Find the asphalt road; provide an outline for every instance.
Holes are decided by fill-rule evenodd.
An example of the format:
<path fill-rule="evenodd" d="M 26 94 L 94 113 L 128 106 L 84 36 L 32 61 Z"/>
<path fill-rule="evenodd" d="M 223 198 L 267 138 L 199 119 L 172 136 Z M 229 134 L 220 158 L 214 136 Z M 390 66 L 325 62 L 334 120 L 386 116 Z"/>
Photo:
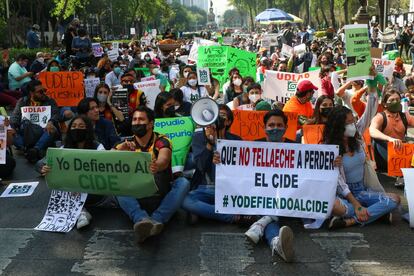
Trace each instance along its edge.
<path fill-rule="evenodd" d="M 402 221 L 398 212 L 394 212 L 394 221 L 392 225 L 379 222 L 365 227 L 353 227 L 333 232 L 329 231 L 325 228 L 316 231 L 305 230 L 298 219 L 288 222 L 295 234 L 295 244 L 296 258 L 294 263 L 286 264 L 276 256 L 272 257 L 270 250 L 264 242 L 254 246 L 247 241 L 243 235 L 246 227 L 203 220 L 192 226 L 187 225 L 185 213 L 181 210 L 165 228 L 164 232 L 159 236 L 148 240 L 140 247 L 135 243 L 131 223 L 124 213 L 119 209 L 89 209 L 93 216 L 92 224 L 83 230 L 73 230 L 66 234 L 36 231 L 32 228 L 37 226 L 44 214 L 49 199 L 50 191 L 43 180 L 37 176 L 32 167 L 21 156 L 17 156 L 18 164 L 12 181 L 40 180 L 40 184 L 31 197 L 15 198 L 0 198 L 0 275 L 195 275 L 414 275 L 414 234 L 406 222 Z M 392 178 L 379 176 L 387 191 L 397 192 L 402 196 L 402 191 L 394 188 Z M 6 186 L 1 186 L 0 192 L 4 190 Z"/>

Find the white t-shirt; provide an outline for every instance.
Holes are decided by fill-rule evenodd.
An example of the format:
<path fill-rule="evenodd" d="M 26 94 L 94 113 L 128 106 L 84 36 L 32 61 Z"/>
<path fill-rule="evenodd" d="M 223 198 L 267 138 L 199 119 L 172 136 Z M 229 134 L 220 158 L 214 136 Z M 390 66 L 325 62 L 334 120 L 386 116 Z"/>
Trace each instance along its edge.
<path fill-rule="evenodd" d="M 193 103 L 202 97 L 206 97 L 208 94 L 206 88 L 203 86 L 198 86 L 198 89 L 195 89 L 195 90 L 188 86 L 184 86 L 180 88 L 182 90 L 184 97 L 184 101 L 188 102 Z"/>

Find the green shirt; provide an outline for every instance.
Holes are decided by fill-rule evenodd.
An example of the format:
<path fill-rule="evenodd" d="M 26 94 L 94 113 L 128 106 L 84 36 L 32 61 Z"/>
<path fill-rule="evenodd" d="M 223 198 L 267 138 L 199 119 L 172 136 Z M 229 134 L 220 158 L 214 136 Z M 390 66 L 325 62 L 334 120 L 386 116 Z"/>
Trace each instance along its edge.
<path fill-rule="evenodd" d="M 25 68 L 21 66 L 16 62 L 14 62 L 9 68 L 8 73 L 9 89 L 11 90 L 15 90 L 22 87 L 25 83 L 30 82 L 31 78 L 30 77 L 26 77 L 23 79 L 19 81 L 16 80 L 17 77 L 19 77 L 27 72 L 26 68 Z"/>

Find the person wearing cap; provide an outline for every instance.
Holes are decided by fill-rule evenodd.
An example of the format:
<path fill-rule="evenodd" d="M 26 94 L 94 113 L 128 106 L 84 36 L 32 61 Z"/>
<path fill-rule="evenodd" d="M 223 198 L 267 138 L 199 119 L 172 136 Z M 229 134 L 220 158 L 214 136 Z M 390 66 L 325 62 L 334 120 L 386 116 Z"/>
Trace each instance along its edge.
<path fill-rule="evenodd" d="M 31 29 L 27 34 L 26 37 L 27 42 L 27 46 L 29 49 L 33 49 L 40 48 L 40 38 L 39 34 L 40 26 L 36 24 L 34 24 Z"/>
<path fill-rule="evenodd" d="M 283 109 L 283 112 L 293 112 L 298 114 L 298 120 L 299 124 L 298 128 L 305 123 L 307 119 L 312 117 L 313 113 L 313 108 L 311 103 L 315 90 L 319 89 L 311 81 L 307 80 L 303 80 L 298 83 L 297 88 L 296 94 L 287 101 Z"/>

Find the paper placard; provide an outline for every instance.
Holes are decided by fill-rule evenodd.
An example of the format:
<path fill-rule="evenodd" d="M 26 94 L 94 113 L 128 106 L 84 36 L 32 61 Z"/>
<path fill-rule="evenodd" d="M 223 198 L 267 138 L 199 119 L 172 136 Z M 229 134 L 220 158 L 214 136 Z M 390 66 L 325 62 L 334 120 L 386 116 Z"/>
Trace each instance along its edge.
<path fill-rule="evenodd" d="M 129 104 L 128 89 L 120 88 L 122 89 L 113 90 L 112 94 L 112 98 L 111 101 L 114 107 L 121 111 L 124 116 L 125 117 L 129 117 Z"/>
<path fill-rule="evenodd" d="M 414 144 L 408 144 L 404 143 L 401 150 L 395 150 L 392 143 L 388 142 L 388 175 L 391 176 L 401 176 L 403 175 L 401 169 L 404 168 L 411 168 L 411 164 L 414 152 Z"/>
<path fill-rule="evenodd" d="M 22 197 L 31 196 L 39 183 L 40 182 L 25 182 L 21 183 L 11 183 L 7 186 L 6 190 L 2 193 L 0 197 L 4 198 L 5 197 Z"/>
<path fill-rule="evenodd" d="M 7 130 L 12 128 L 9 126 L 10 127 L 5 127 L 4 122 L 4 118 L 5 117 L 1 116 L 2 117 L 0 121 L 0 164 L 6 164 L 7 145 Z"/>
<path fill-rule="evenodd" d="M 198 83 L 200 85 L 211 85 L 210 72 L 209 68 L 201 68 L 197 67 L 197 71 Z"/>
<path fill-rule="evenodd" d="M 136 33 L 136 29 L 134 28 L 130 28 L 130 33 L 131 35 L 135 35 Z"/>
<path fill-rule="evenodd" d="M 51 106 L 24 106 L 26 107 L 21 107 L 22 120 L 24 119 L 28 120 L 33 124 L 38 125 L 43 128 L 45 128 L 48 122 L 51 118 Z"/>
<path fill-rule="evenodd" d="M 119 56 L 119 54 L 118 50 L 111 50 L 107 52 L 108 58 L 113 62 L 117 60 Z"/>
<path fill-rule="evenodd" d="M 92 50 L 94 57 L 102 57 L 103 53 L 104 53 L 103 49 L 100 44 L 101 43 L 92 43 Z"/>
<path fill-rule="evenodd" d="M 284 44 L 282 45 L 281 54 L 284 56 L 288 58 L 290 58 L 291 57 L 293 52 L 294 52 L 293 47 L 290 46 L 286 44 Z"/>
<path fill-rule="evenodd" d="M 100 79 L 98 78 L 87 78 L 83 80 L 85 81 L 84 82 L 85 90 L 86 97 L 90 97 L 92 98 L 94 97 L 94 93 L 97 85 L 100 84 Z"/>
<path fill-rule="evenodd" d="M 147 106 L 152 109 L 154 109 L 155 103 L 156 98 L 161 91 L 160 86 L 160 81 L 158 78 L 157 80 L 142 82 L 136 83 L 134 84 L 134 88 L 143 93 L 144 93 L 147 101 Z"/>

